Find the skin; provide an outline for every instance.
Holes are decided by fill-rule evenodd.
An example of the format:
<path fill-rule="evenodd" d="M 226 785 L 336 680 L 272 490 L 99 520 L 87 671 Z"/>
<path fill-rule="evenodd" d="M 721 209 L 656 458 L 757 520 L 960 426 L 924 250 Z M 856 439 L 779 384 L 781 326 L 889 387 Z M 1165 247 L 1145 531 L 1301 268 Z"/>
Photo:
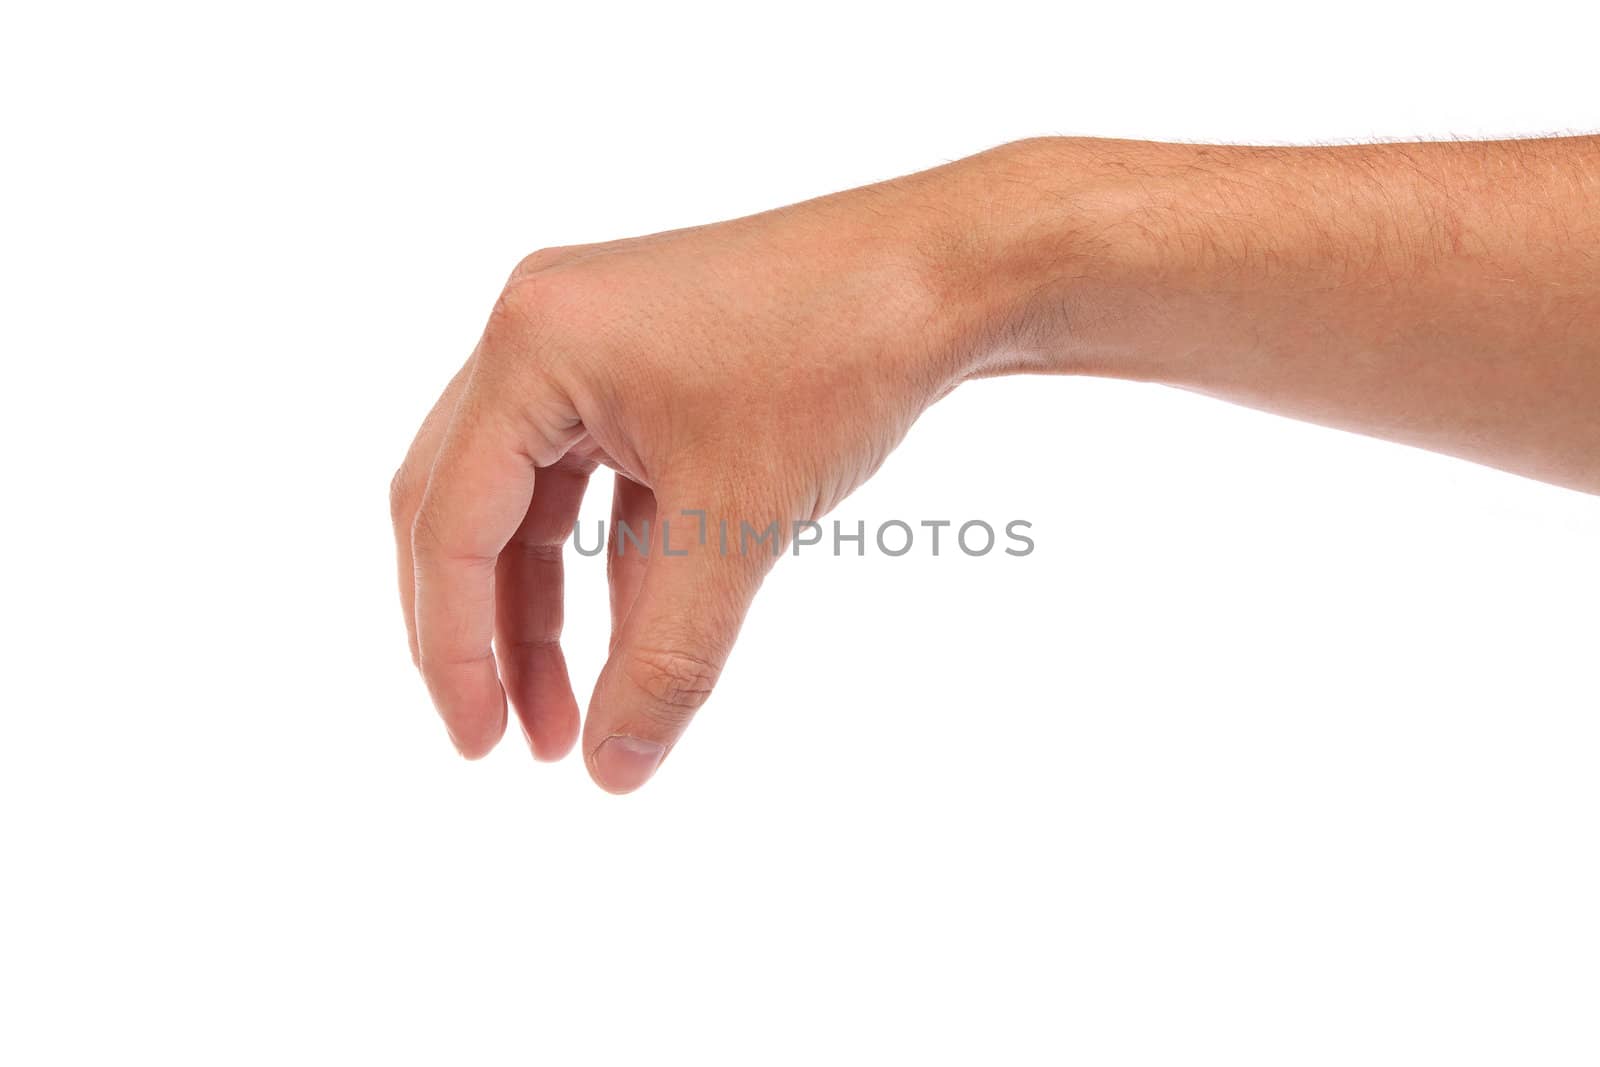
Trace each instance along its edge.
<path fill-rule="evenodd" d="M 613 516 L 636 530 L 690 508 L 760 527 L 820 518 L 873 473 L 926 407 L 968 379 L 1007 372 L 1088 374 L 1152 381 L 1455 455 L 1589 492 L 1600 492 L 1600 137 L 1307 148 L 1215 147 L 1075 139 L 1021 141 L 933 170 L 737 220 L 610 243 L 547 249 L 524 259 L 506 283 L 477 347 L 426 418 L 391 486 L 401 599 L 412 655 L 460 753 L 478 759 L 502 738 L 510 699 L 536 758 L 559 759 L 579 740 L 580 714 L 560 649 L 562 550 L 590 476 L 601 466 L 614 472 Z M 772 556 L 719 552 L 673 520 L 673 551 L 609 551 L 612 648 L 582 721 L 582 751 L 594 781 L 611 792 L 632 792 L 652 775 L 714 686 Z"/>

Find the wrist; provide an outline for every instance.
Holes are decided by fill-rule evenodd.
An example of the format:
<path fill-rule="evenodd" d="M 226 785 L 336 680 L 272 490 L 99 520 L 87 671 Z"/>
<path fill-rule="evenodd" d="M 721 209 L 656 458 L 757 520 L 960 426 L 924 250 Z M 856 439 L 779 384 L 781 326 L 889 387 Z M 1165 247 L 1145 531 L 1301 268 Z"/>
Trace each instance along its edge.
<path fill-rule="evenodd" d="M 1204 347 L 1225 339 L 1208 334 L 1215 322 L 1207 290 L 1223 277 L 1248 286 L 1255 227 L 1269 224 L 1269 204 L 1230 201 L 1242 194 L 1229 188 L 1225 165 L 1232 154 L 1271 156 L 1285 150 L 1221 148 L 1132 141 L 1058 137 L 1017 141 L 906 179 L 924 225 L 912 227 L 943 315 L 953 381 L 1012 373 L 1067 373 L 1155 380 L 1178 380 Z"/>
<path fill-rule="evenodd" d="M 928 173 L 939 176 L 936 249 L 942 300 L 950 307 L 961 379 L 1016 373 L 1075 373 L 1143 377 L 1154 369 L 1137 365 L 1151 356 L 1151 306 L 1160 276 L 1180 273 L 1172 248 L 1159 240 L 1153 218 L 1172 197 L 1151 180 L 1158 160 L 1170 169 L 1175 146 L 1070 138 L 1039 138 L 1007 144 Z"/>

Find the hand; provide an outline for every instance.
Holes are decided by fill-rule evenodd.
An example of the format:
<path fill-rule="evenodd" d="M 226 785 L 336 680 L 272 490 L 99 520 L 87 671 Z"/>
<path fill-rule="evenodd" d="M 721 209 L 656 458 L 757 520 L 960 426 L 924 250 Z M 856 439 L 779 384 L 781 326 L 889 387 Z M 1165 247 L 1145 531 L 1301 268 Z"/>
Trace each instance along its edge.
<path fill-rule="evenodd" d="M 509 279 L 476 349 L 426 418 L 392 485 L 402 605 L 413 657 L 456 746 L 469 759 L 485 755 L 504 733 L 508 695 L 537 758 L 560 759 L 578 736 L 579 714 L 559 642 L 562 618 L 562 543 L 572 531 L 589 477 L 599 464 L 616 471 L 609 566 L 612 649 L 589 704 L 582 749 L 595 782 L 612 792 L 631 792 L 650 777 L 716 683 L 750 602 L 779 548 L 777 541 L 738 551 L 740 523 L 762 532 L 774 521 L 786 539 L 794 522 L 819 518 L 874 472 L 920 412 L 959 380 L 964 323 L 938 253 L 949 241 L 926 220 L 938 217 L 934 179 L 920 176 L 729 222 L 605 244 L 548 249 L 524 259 Z M 618 521 L 651 534 L 649 555 L 615 543 Z M 662 552 L 660 521 L 671 522 L 672 556 Z M 712 534 L 699 544 L 698 519 L 683 512 L 704 512 Z M 729 523 L 730 550 L 720 550 L 717 522 Z"/>

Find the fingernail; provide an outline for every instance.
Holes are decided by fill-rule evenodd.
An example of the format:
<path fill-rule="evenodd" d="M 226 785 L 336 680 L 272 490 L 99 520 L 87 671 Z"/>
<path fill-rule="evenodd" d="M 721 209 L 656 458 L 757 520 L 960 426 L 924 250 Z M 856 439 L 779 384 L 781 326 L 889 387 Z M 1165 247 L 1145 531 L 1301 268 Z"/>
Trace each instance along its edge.
<path fill-rule="evenodd" d="M 613 793 L 628 793 L 640 787 L 652 776 L 665 754 L 665 748 L 662 744 L 631 736 L 618 734 L 610 736 L 594 751 L 593 762 L 596 780 L 606 790 Z"/>

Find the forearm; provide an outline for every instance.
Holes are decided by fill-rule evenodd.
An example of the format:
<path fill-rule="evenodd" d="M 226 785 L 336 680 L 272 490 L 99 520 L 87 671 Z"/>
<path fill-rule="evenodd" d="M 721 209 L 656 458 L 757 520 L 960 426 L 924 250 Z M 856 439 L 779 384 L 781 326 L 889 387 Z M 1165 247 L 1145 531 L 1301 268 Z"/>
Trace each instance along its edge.
<path fill-rule="evenodd" d="M 976 302 L 966 338 L 973 373 L 1057 371 L 1160 381 L 1286 414 L 1438 450 L 1577 488 L 1600 492 L 1600 137 L 1526 141 L 1299 148 L 1210 147 L 1067 139 L 1021 142 L 954 166 L 949 177 L 975 205 L 966 253 L 984 277 L 961 282 Z"/>

